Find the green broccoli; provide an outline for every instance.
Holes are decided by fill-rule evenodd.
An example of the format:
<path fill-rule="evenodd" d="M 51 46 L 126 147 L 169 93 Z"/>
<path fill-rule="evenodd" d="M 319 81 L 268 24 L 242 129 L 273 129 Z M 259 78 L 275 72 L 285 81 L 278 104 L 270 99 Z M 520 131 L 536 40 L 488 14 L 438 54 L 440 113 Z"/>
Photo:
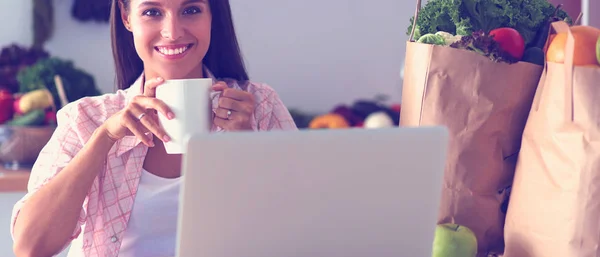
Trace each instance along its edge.
<path fill-rule="evenodd" d="M 23 69 L 17 74 L 17 80 L 19 83 L 19 92 L 24 93 L 46 87 L 52 93 L 55 103 L 60 103 L 60 98 L 54 80 L 54 75 L 59 75 L 62 81 L 66 96 L 68 101 L 72 102 L 87 96 L 95 96 L 101 94 L 95 84 L 94 78 L 88 73 L 75 67 L 72 62 L 54 57 L 39 60 L 33 65 Z"/>

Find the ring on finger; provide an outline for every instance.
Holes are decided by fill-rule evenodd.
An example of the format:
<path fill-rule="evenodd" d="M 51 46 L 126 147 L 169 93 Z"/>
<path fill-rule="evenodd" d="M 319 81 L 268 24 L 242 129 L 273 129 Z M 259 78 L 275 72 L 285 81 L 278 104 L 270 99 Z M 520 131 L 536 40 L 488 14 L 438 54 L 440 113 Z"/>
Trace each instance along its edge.
<path fill-rule="evenodd" d="M 231 116 L 232 112 L 233 111 L 229 110 L 227 112 L 227 119 L 229 120 Z"/>
<path fill-rule="evenodd" d="M 146 116 L 146 115 L 145 111 L 144 113 L 142 113 L 137 117 L 138 121 L 139 121 Z"/>

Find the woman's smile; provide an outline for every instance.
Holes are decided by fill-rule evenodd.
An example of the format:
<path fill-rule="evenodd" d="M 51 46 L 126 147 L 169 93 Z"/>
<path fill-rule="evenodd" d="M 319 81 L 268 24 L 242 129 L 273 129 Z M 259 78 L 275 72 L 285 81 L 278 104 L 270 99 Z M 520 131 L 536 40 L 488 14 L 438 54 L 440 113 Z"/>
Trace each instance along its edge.
<path fill-rule="evenodd" d="M 184 57 L 193 46 L 195 44 L 178 44 L 176 45 L 164 45 L 156 46 L 155 45 L 154 50 L 159 53 L 159 56 L 163 57 L 163 58 L 171 60 L 180 59 Z"/>

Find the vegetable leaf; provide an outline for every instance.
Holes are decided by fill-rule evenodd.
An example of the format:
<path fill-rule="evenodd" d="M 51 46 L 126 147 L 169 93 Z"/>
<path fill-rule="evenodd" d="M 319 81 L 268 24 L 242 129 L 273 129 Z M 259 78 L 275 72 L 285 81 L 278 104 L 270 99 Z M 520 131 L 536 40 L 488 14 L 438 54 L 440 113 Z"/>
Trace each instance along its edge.
<path fill-rule="evenodd" d="M 531 45 L 535 38 L 538 31 L 553 15 L 556 8 L 546 0 L 429 0 L 425 6 L 420 10 L 416 25 L 416 30 L 419 34 L 414 35 L 416 39 L 425 34 L 433 34 L 439 31 L 443 31 L 458 35 L 470 35 L 476 31 L 482 31 L 487 33 L 494 29 L 505 27 L 513 28 L 517 30 L 524 39 L 527 46 Z M 557 16 L 568 23 L 573 22 L 565 11 L 559 10 Z M 414 17 L 410 19 L 411 23 L 408 28 L 407 35 L 409 35 Z"/>
<path fill-rule="evenodd" d="M 40 60 L 33 65 L 22 70 L 18 73 L 17 78 L 20 89 L 19 91 L 23 93 L 29 92 L 37 89 L 46 88 L 52 93 L 55 103 L 60 103 L 60 99 L 58 93 L 54 80 L 54 75 L 59 75 L 62 81 L 66 96 L 69 102 L 75 101 L 83 97 L 100 95 L 100 91 L 96 87 L 94 79 L 90 74 L 82 70 L 75 68 L 72 61 L 63 60 L 55 57 Z"/>
<path fill-rule="evenodd" d="M 414 38 L 417 39 L 426 34 L 433 34 L 439 31 L 444 31 L 452 33 L 456 32 L 456 26 L 453 22 L 449 22 L 455 17 L 458 17 L 458 9 L 454 4 L 454 0 L 431 0 L 420 10 L 417 22 Z M 414 18 L 414 17 L 410 19 L 410 25 L 408 29 L 407 35 L 410 35 Z"/>
<path fill-rule="evenodd" d="M 518 60 L 507 53 L 501 49 L 499 44 L 494 40 L 492 36 L 482 31 L 484 30 L 478 30 L 480 31 L 473 32 L 472 35 L 462 36 L 460 40 L 453 43 L 449 46 L 458 49 L 463 49 L 475 52 L 485 56 L 491 59 L 492 61 L 497 62 L 516 63 Z"/>

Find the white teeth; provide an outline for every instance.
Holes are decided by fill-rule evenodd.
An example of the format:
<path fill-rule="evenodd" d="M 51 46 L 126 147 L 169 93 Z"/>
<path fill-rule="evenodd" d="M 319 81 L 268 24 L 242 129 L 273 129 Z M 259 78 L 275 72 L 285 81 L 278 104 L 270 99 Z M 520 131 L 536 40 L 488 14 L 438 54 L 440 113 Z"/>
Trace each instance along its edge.
<path fill-rule="evenodd" d="M 162 47 L 158 47 L 158 51 L 162 53 L 162 54 L 169 55 L 175 55 L 180 54 L 186 51 L 188 48 L 186 45 L 185 47 L 175 48 L 177 49 Z"/>

